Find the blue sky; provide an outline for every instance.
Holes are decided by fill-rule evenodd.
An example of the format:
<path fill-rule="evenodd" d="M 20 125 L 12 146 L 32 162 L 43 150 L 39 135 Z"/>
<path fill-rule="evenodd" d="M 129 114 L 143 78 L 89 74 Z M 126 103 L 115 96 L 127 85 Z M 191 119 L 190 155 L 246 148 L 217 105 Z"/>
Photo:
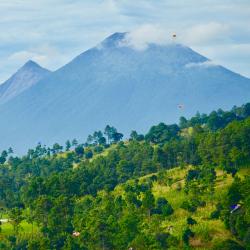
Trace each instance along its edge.
<path fill-rule="evenodd" d="M 174 31 L 177 35 L 177 41 L 191 47 L 215 62 L 241 74 L 250 77 L 250 0 L 244 0 L 158 0 L 60 0 L 0 0 L 0 83 L 5 80 L 29 59 L 36 61 L 43 66 L 49 69 L 54 70 L 62 66 L 79 54 L 87 49 L 96 45 L 107 36 L 115 32 L 132 31 L 136 43 L 141 44 L 145 41 L 150 41 L 164 43 L 166 37 L 170 37 Z"/>

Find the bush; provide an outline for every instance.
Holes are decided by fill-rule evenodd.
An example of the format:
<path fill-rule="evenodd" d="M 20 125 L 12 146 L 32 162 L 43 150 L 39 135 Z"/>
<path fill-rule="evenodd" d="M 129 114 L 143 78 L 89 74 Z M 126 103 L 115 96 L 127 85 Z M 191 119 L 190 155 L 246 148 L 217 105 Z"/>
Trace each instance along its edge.
<path fill-rule="evenodd" d="M 215 209 L 212 213 L 211 211 L 210 218 L 211 219 L 218 219 L 220 215 L 220 211 L 216 210 Z"/>
<path fill-rule="evenodd" d="M 99 153 L 103 152 L 103 147 L 101 146 L 97 146 L 94 148 L 94 152 Z"/>
<path fill-rule="evenodd" d="M 156 239 L 158 243 L 159 241 L 159 243 L 161 247 L 161 248 L 166 249 L 167 249 L 168 245 L 167 247 L 167 239 L 169 238 L 170 234 L 168 233 L 160 233 L 156 234 Z"/>
<path fill-rule="evenodd" d="M 193 225 L 197 224 L 197 221 L 191 217 L 188 217 L 187 220 L 187 224 L 189 225 Z"/>
<path fill-rule="evenodd" d="M 189 211 L 190 212 L 195 212 L 197 210 L 197 206 L 193 205 L 191 202 L 187 201 L 183 201 L 183 202 L 180 207 L 185 210 Z"/>
<path fill-rule="evenodd" d="M 91 151 L 89 151 L 85 153 L 85 158 L 87 159 L 91 159 L 93 156 L 93 152 Z"/>
<path fill-rule="evenodd" d="M 186 181 L 188 182 L 195 179 L 198 179 L 200 175 L 200 170 L 189 170 L 186 177 Z"/>
<path fill-rule="evenodd" d="M 78 145 L 75 149 L 75 153 L 79 156 L 83 156 L 84 152 L 84 149 L 82 145 Z"/>
<path fill-rule="evenodd" d="M 194 237 L 194 232 L 193 232 L 188 228 L 186 228 L 183 233 L 182 238 L 183 242 L 187 245 L 189 245 L 189 239 L 192 237 Z"/>
<path fill-rule="evenodd" d="M 172 214 L 173 214 L 174 211 L 172 207 L 166 199 L 162 197 L 159 197 L 157 200 L 157 204 L 156 208 L 151 211 L 155 214 L 162 214 L 164 216 L 168 216 Z"/>
<path fill-rule="evenodd" d="M 151 181 L 157 181 L 157 175 L 152 175 L 150 178 Z"/>

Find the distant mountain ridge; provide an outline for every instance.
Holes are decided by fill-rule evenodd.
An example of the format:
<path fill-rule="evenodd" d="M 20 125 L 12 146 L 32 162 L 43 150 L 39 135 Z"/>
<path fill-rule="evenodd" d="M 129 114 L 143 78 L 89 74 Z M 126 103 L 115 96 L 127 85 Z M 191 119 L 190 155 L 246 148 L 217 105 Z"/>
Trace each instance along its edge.
<path fill-rule="evenodd" d="M 24 64 L 12 77 L 11 77 L 5 82 L 4 83 L 0 85 L 0 104 L 6 103 L 8 101 L 14 98 L 29 88 L 34 85 L 39 81 L 50 74 L 51 73 L 48 69 L 43 68 L 33 61 L 31 60 Z"/>
<path fill-rule="evenodd" d="M 132 128 L 144 133 L 153 124 L 160 122 L 177 122 L 180 116 L 185 116 L 189 117 L 198 111 L 206 113 L 219 108 L 228 109 L 235 105 L 240 105 L 250 100 L 250 80 L 221 66 L 215 65 L 205 57 L 197 53 L 184 45 L 173 43 L 166 45 L 149 44 L 146 50 L 136 50 L 125 44 L 126 33 L 115 33 L 93 48 L 86 51 L 61 68 L 49 75 L 21 94 L 4 105 L 0 105 L 0 115 L 3 120 L 0 124 L 0 149 L 12 146 L 19 152 L 23 152 L 38 142 L 48 145 L 56 141 L 62 143 L 71 138 L 77 138 L 82 141 L 86 139 L 87 135 L 98 129 L 102 129 L 108 124 L 113 125 L 127 136 Z"/>

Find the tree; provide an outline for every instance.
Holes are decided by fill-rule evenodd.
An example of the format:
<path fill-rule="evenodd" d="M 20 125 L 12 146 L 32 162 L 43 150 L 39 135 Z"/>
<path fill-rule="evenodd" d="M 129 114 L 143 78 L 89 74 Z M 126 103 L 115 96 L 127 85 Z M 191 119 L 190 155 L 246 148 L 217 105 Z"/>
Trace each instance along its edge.
<path fill-rule="evenodd" d="M 188 122 L 186 118 L 182 116 L 181 116 L 179 120 L 179 127 L 182 129 L 188 127 Z"/>
<path fill-rule="evenodd" d="M 105 138 L 103 136 L 103 133 L 100 131 L 95 131 L 93 135 L 93 140 L 95 145 L 100 144 L 100 140 L 104 140 L 101 138 Z"/>
<path fill-rule="evenodd" d="M 88 146 L 88 145 L 92 145 L 93 141 L 93 136 L 92 135 L 88 135 L 85 145 Z"/>
<path fill-rule="evenodd" d="M 192 237 L 194 237 L 194 233 L 188 228 L 186 228 L 183 233 L 182 238 L 183 242 L 187 245 L 189 245 L 189 239 Z"/>
<path fill-rule="evenodd" d="M 0 157 L 0 164 L 4 164 L 6 161 L 7 156 L 8 158 L 8 154 L 6 150 L 3 150 Z"/>
<path fill-rule="evenodd" d="M 170 234 L 168 233 L 163 233 L 165 232 L 156 234 L 156 238 L 160 245 L 162 249 L 168 249 L 168 246 L 167 241 L 170 236 Z"/>
<path fill-rule="evenodd" d="M 103 136 L 99 138 L 98 142 L 100 145 L 104 145 L 105 147 L 106 143 L 106 138 Z"/>
<path fill-rule="evenodd" d="M 6 162 L 6 158 L 1 156 L 0 157 L 0 164 L 4 164 Z"/>
<path fill-rule="evenodd" d="M 129 241 L 130 243 L 136 236 L 139 232 L 139 226 L 140 220 L 138 215 L 134 210 L 134 213 L 130 213 L 126 212 L 125 213 L 120 219 L 118 223 L 121 231 L 120 235 L 122 236 L 119 240 L 119 246 L 123 246 L 124 250 L 127 246 Z"/>
<path fill-rule="evenodd" d="M 168 125 L 167 125 L 163 123 L 159 123 L 158 125 L 154 126 L 152 126 L 147 134 L 146 133 L 145 139 L 153 143 L 159 143 L 159 144 L 167 142 L 174 138 L 177 138 L 180 130 L 178 126 L 176 124 Z"/>
<path fill-rule="evenodd" d="M 86 159 L 91 159 L 93 156 L 93 152 L 91 150 L 87 150 L 89 151 L 86 151 L 85 156 Z"/>
<path fill-rule="evenodd" d="M 158 213 L 164 215 L 162 216 L 167 216 L 171 215 L 174 211 L 172 207 L 167 200 L 163 197 L 159 197 L 156 202 L 157 204 L 155 211 Z"/>
<path fill-rule="evenodd" d="M 197 224 L 196 219 L 195 221 L 192 217 L 188 217 L 187 220 L 187 224 L 189 225 L 193 225 Z"/>
<path fill-rule="evenodd" d="M 151 211 L 154 207 L 155 203 L 155 199 L 154 196 L 150 190 L 149 190 L 147 191 L 146 191 L 142 200 L 142 206 L 147 210 L 148 216 L 149 218 L 151 214 Z"/>
<path fill-rule="evenodd" d="M 134 129 L 132 132 L 131 130 L 130 138 L 133 140 L 137 140 L 138 136 L 138 134 Z"/>
<path fill-rule="evenodd" d="M 12 147 L 9 147 L 8 152 L 8 154 L 13 154 L 13 150 Z"/>
<path fill-rule="evenodd" d="M 207 123 L 209 129 L 212 129 L 210 130 L 215 131 L 223 126 L 223 119 L 218 115 L 216 111 L 213 111 L 209 116 Z"/>
<path fill-rule="evenodd" d="M 236 169 L 242 160 L 244 158 L 242 153 L 241 150 L 240 150 L 236 147 L 232 147 L 231 151 L 230 151 L 229 155 L 231 159 L 231 161 L 234 165 L 234 166 Z"/>
<path fill-rule="evenodd" d="M 124 134 L 120 133 L 117 132 L 113 134 L 112 138 L 115 143 L 119 142 L 119 140 L 120 142 L 123 137 L 123 135 Z"/>
<path fill-rule="evenodd" d="M 75 151 L 78 156 L 82 157 L 84 153 L 84 149 L 82 145 L 77 145 L 79 146 L 75 147 Z"/>
<path fill-rule="evenodd" d="M 124 160 L 122 160 L 118 163 L 117 167 L 117 171 L 120 177 L 119 177 L 122 182 L 127 180 L 132 175 L 134 168 L 132 164 Z"/>
<path fill-rule="evenodd" d="M 3 150 L 1 154 L 1 157 L 6 158 L 8 157 L 8 152 L 5 150 Z"/>
<path fill-rule="evenodd" d="M 66 151 L 69 151 L 71 147 L 71 144 L 69 140 L 67 140 L 65 144 L 65 147 Z"/>
<path fill-rule="evenodd" d="M 73 147 L 75 147 L 79 144 L 78 143 L 77 139 L 73 139 L 71 144 L 72 144 Z"/>
<path fill-rule="evenodd" d="M 144 135 L 140 134 L 138 134 L 134 129 L 132 132 L 131 130 L 130 138 L 131 140 L 138 141 L 142 141 L 144 139 Z"/>
<path fill-rule="evenodd" d="M 52 151 L 55 155 L 56 154 L 60 152 L 61 152 L 61 151 L 63 148 L 63 146 L 62 146 L 57 143 L 56 142 L 53 146 Z"/>
<path fill-rule="evenodd" d="M 14 231 L 17 236 L 19 229 L 21 221 L 22 223 L 23 218 L 21 209 L 17 207 L 14 208 L 10 209 L 9 213 L 8 213 L 10 221 L 11 225 L 12 223 L 13 229 Z"/>
<path fill-rule="evenodd" d="M 66 233 L 72 233 L 73 229 L 72 221 L 73 211 L 73 202 L 71 198 L 63 195 L 60 195 L 60 196 L 53 200 L 53 205 L 48 215 L 48 228 L 51 235 L 55 234 Z"/>
<path fill-rule="evenodd" d="M 104 130 L 104 134 L 106 135 L 108 139 L 108 143 L 110 143 L 113 137 L 113 134 L 117 132 L 117 130 L 113 127 L 112 127 L 109 125 L 107 125 Z"/>
<path fill-rule="evenodd" d="M 39 196 L 34 202 L 34 211 L 35 219 L 38 224 L 38 225 L 42 225 L 42 227 L 41 229 L 44 234 L 47 235 L 48 231 L 49 215 L 50 211 L 51 210 L 53 206 L 53 202 L 51 197 L 48 197 L 44 195 L 43 196 Z"/>

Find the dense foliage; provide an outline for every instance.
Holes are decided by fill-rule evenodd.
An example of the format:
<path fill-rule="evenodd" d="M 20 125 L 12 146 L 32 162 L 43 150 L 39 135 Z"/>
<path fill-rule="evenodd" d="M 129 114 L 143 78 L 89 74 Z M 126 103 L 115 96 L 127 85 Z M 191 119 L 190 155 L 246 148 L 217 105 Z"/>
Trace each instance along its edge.
<path fill-rule="evenodd" d="M 22 157 L 15 156 L 12 149 L 2 152 L 0 159 L 0 206 L 3 214 L 8 215 L 14 234 L 0 236 L 0 249 L 129 249 L 181 249 L 190 245 L 190 241 L 196 236 L 191 227 L 200 224 L 191 215 L 204 206 L 213 199 L 217 175 L 216 171 L 221 170 L 235 178 L 225 197 L 217 204 L 209 219 L 221 219 L 235 239 L 213 245 L 214 249 L 243 249 L 250 245 L 250 177 L 243 178 L 237 175 L 240 169 L 247 169 L 250 163 L 250 103 L 238 108 L 234 107 L 229 113 L 219 110 L 208 115 L 197 115 L 189 120 L 182 117 L 179 125 L 167 125 L 163 123 L 152 127 L 145 136 L 132 131 L 129 141 L 121 141 L 123 135 L 110 125 L 102 131 L 97 131 L 89 136 L 86 143 L 80 144 L 77 140 L 67 141 L 64 147 L 56 143 L 50 148 L 40 144 Z M 172 234 L 171 227 L 164 229 L 158 225 L 163 225 L 170 217 L 175 215 L 175 210 L 170 202 L 164 197 L 155 195 L 153 191 L 154 183 L 171 187 L 174 178 L 168 176 L 168 170 L 179 166 L 186 171 L 184 187 L 178 180 L 176 190 L 183 190 L 186 197 L 178 207 L 189 213 L 181 237 Z M 26 237 L 21 236 L 21 224 L 24 220 L 39 230 Z"/>

